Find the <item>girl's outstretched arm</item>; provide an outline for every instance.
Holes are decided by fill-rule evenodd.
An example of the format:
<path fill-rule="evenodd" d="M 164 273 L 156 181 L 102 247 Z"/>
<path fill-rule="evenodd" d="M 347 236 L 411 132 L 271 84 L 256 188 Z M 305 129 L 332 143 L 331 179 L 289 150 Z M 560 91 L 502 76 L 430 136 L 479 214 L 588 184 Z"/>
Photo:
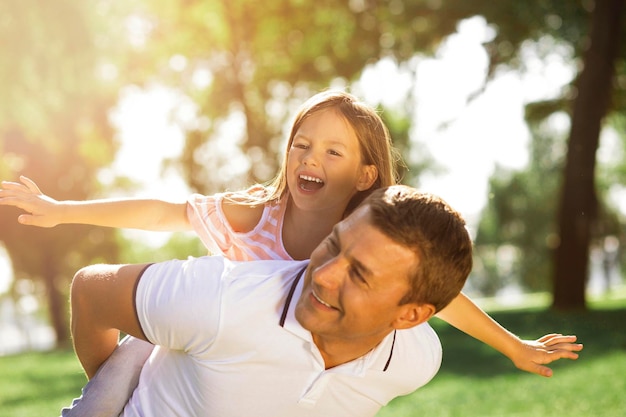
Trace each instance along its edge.
<path fill-rule="evenodd" d="M 186 202 L 177 203 L 154 199 L 114 199 L 79 201 L 58 201 L 42 193 L 36 184 L 27 177 L 20 176 L 21 183 L 2 181 L 0 191 L 0 205 L 15 206 L 27 212 L 18 216 L 18 223 L 42 227 L 53 227 L 60 224 L 88 224 L 100 226 L 160 231 L 179 231 L 191 229 L 186 213 Z"/>
<path fill-rule="evenodd" d="M 570 359 L 578 359 L 578 354 L 574 353 L 583 349 L 583 344 L 576 344 L 576 336 L 566 336 L 559 334 L 549 334 L 533 341 L 522 340 L 503 327 L 488 315 L 466 296 L 461 293 L 446 308 L 439 312 L 436 316 L 469 335 L 499 351 L 506 356 L 521 370 L 547 377 L 552 376 L 552 370 L 546 365 L 556 360 L 565 358 Z"/>

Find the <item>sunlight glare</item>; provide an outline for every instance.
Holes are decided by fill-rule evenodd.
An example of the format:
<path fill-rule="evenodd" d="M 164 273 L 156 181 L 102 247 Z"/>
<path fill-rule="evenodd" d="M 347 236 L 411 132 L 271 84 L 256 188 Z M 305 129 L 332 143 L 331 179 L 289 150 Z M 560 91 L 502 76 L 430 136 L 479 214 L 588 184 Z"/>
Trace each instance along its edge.
<path fill-rule="evenodd" d="M 0 294 L 4 294 L 8 291 L 12 281 L 13 281 L 13 271 L 11 263 L 4 247 L 0 245 Z"/>
<path fill-rule="evenodd" d="M 115 174 L 127 176 L 145 186 L 141 194 L 179 199 L 187 196 L 189 191 L 184 181 L 175 173 L 163 173 L 162 163 L 165 158 L 178 158 L 183 148 L 185 139 L 181 126 L 194 122 L 196 113 L 195 106 L 190 100 L 174 90 L 161 86 L 152 86 L 145 89 L 132 86 L 122 90 L 118 104 L 109 117 L 118 131 L 118 139 L 121 145 L 111 169 Z M 105 170 L 104 179 L 112 174 Z"/>

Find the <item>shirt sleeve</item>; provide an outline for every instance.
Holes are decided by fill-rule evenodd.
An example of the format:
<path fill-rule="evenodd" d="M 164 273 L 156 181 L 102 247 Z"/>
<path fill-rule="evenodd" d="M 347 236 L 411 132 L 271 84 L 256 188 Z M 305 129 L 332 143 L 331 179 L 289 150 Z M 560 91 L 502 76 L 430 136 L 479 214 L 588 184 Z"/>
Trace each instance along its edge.
<path fill-rule="evenodd" d="M 138 319 L 144 333 L 151 343 L 175 350 L 181 350 L 193 354 L 209 348 L 216 336 L 219 327 L 221 299 L 226 261 L 223 257 L 205 257 L 196 259 L 191 258 L 186 261 L 177 260 L 154 264 L 147 268 L 138 284 L 135 299 Z"/>
<path fill-rule="evenodd" d="M 242 191 L 234 192 L 219 193 L 212 196 L 205 196 L 198 194 L 191 195 L 187 202 L 187 216 L 194 231 L 199 237 L 211 255 L 223 255 L 233 260 L 271 259 L 284 259 L 284 256 L 258 255 L 255 248 L 260 245 L 267 245 L 262 242 L 264 236 L 259 234 L 259 227 L 265 222 L 268 215 L 268 207 L 264 199 L 268 191 L 264 186 L 256 185 Z M 256 201 L 260 204 L 266 205 L 260 221 L 253 231 L 244 233 L 236 232 L 228 222 L 222 206 L 225 199 L 246 204 Z"/>
<path fill-rule="evenodd" d="M 187 216 L 194 231 L 199 237 L 211 255 L 219 254 L 222 255 L 226 253 L 232 244 L 230 238 L 233 232 L 224 215 L 221 208 L 221 204 L 224 194 L 218 194 L 211 196 L 205 196 L 198 194 L 192 194 L 188 200 L 187 205 Z"/>

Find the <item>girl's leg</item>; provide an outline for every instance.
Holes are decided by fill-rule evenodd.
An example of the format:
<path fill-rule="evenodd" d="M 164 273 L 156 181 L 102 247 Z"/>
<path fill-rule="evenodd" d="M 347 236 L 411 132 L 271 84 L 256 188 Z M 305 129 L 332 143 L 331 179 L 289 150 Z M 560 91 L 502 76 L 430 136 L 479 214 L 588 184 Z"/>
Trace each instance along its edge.
<path fill-rule="evenodd" d="M 153 349 L 153 344 L 128 336 L 121 340 L 111 356 L 104 362 L 95 375 L 82 390 L 82 396 L 74 400 L 71 406 L 61 410 L 61 417 L 78 417 L 82 416 L 99 417 L 118 417 L 132 394 L 138 383 L 140 373 L 143 366 Z"/>

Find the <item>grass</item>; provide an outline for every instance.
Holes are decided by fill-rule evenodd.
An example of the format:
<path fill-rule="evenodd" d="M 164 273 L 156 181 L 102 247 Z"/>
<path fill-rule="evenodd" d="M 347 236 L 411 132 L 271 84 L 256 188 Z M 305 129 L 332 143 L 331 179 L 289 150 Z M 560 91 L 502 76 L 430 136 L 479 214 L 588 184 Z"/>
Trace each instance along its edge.
<path fill-rule="evenodd" d="M 568 334 L 576 334 L 585 347 L 577 361 L 560 361 L 553 364 L 554 374 L 552 378 L 545 378 L 519 371 L 503 356 L 486 346 L 440 322 L 433 322 L 444 346 L 444 360 L 440 372 L 430 384 L 409 396 L 398 398 L 380 412 L 377 417 L 415 417 L 420 416 L 453 417 L 519 417 L 569 415 L 580 417 L 623 417 L 626 407 L 626 300 L 617 303 L 612 301 L 587 313 L 569 314 L 557 314 L 538 309 L 492 312 L 492 316 L 505 327 L 525 338 L 534 338 L 550 332 L 557 331 Z"/>
<path fill-rule="evenodd" d="M 72 350 L 43 353 L 32 352 L 23 354 L 0 357 L 0 416 L 5 417 L 55 417 L 60 415 L 60 409 L 71 402 L 72 398 L 78 395 L 86 380 L 79 363 L 75 357 Z"/>
<path fill-rule="evenodd" d="M 525 417 L 567 415 L 579 417 L 611 417 L 624 416 L 626 406 L 626 297 L 591 303 L 591 311 L 575 314 L 555 314 L 537 306 L 509 311 L 495 310 L 490 314 L 507 328 L 525 338 L 534 338 L 553 331 L 576 334 L 586 346 L 577 362 L 561 361 L 552 366 L 555 372 L 553 378 L 544 378 L 518 371 L 504 356 L 437 320 L 432 323 L 440 336 L 444 349 L 444 362 L 439 373 L 431 383 L 411 395 L 396 399 L 381 411 L 377 417 L 457 417 Z M 0 357 L 0 416 L 5 417 L 53 417 L 78 394 L 85 381 L 78 362 L 71 351 L 56 351 L 49 353 L 28 353 L 19 355 Z"/>

